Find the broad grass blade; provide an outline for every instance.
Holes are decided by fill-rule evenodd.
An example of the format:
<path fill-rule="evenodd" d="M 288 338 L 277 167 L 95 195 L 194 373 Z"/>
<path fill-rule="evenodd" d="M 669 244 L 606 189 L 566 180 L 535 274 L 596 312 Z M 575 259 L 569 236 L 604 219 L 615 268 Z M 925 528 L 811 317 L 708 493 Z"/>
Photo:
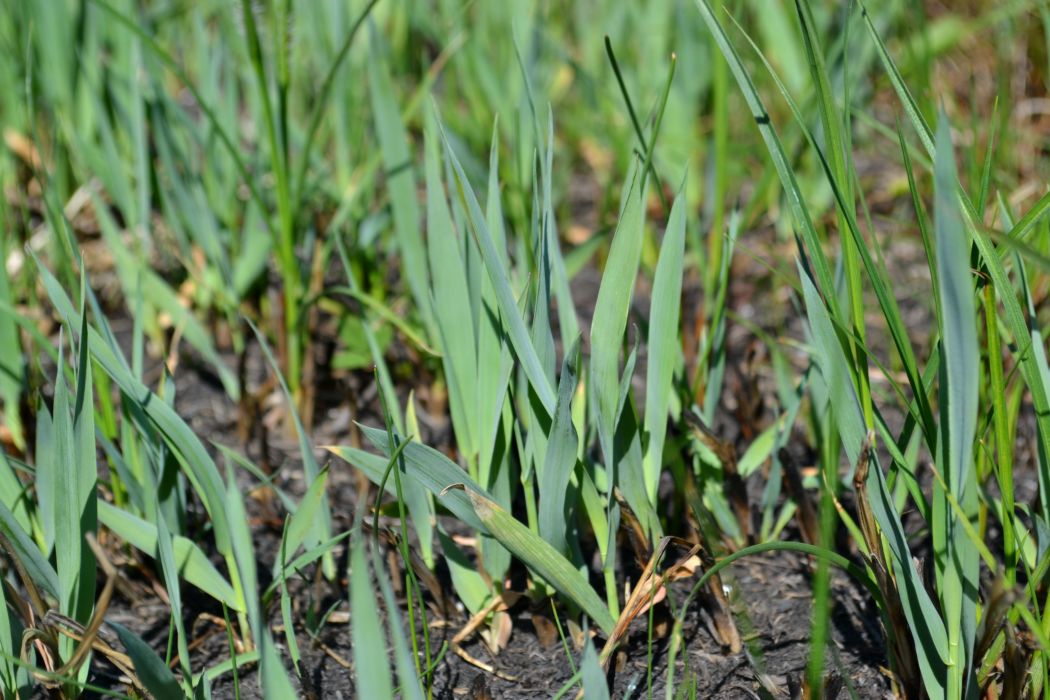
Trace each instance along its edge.
<path fill-rule="evenodd" d="M 569 561 L 544 540 L 485 495 L 459 483 L 459 489 L 465 492 L 478 518 L 489 532 L 516 557 L 562 594 L 574 601 L 605 633 L 610 634 L 616 623 L 610 612 L 586 579 Z"/>
<path fill-rule="evenodd" d="M 136 674 L 145 687 L 156 700 L 183 700 L 186 696 L 176 678 L 153 649 L 138 636 L 116 622 L 106 623 L 115 630 L 133 663 Z"/>
<path fill-rule="evenodd" d="M 976 328 L 973 277 L 970 267 L 970 238 L 960 216 L 957 196 L 958 184 L 950 130 L 946 115 L 941 112 L 936 138 L 934 215 L 938 288 L 941 312 L 942 383 L 941 388 L 941 439 L 940 460 L 950 492 L 969 517 L 977 518 L 977 491 L 973 455 L 978 406 L 979 348 Z M 934 495 L 934 518 L 943 517 L 943 523 L 932 522 L 935 554 L 943 571 L 939 592 L 947 626 L 949 652 L 947 693 L 949 697 L 963 697 L 970 679 L 973 648 L 976 632 L 979 555 L 952 509 Z"/>

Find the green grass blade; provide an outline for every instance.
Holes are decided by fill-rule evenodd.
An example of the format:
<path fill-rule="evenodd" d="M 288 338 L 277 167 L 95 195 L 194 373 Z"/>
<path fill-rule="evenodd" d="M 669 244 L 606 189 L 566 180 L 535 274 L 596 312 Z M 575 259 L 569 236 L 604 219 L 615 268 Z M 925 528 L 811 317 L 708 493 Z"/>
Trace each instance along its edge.
<path fill-rule="evenodd" d="M 973 461 L 973 443 L 976 431 L 978 400 L 979 357 L 972 273 L 970 267 L 970 240 L 959 213 L 957 196 L 958 182 L 947 117 L 941 112 L 936 139 L 935 170 L 935 231 L 942 334 L 941 439 L 940 459 L 951 494 L 969 516 L 976 517 L 977 493 Z M 970 666 L 976 632 L 979 564 L 978 553 L 952 510 L 945 508 L 942 502 L 940 515 L 944 524 L 933 522 L 934 549 L 943 573 L 939 591 L 948 633 L 948 697 L 962 697 L 970 680 Z"/>
<path fill-rule="evenodd" d="M 0 501 L 0 535 L 3 539 L 0 543 L 8 552 L 24 569 L 35 585 L 54 598 L 58 599 L 60 590 L 58 577 L 55 569 L 41 553 L 39 549 L 19 523 L 10 509 Z"/>
<path fill-rule="evenodd" d="M 447 486 L 458 483 L 467 483 L 473 488 L 481 490 L 480 486 L 471 480 L 465 471 L 436 450 L 413 441 L 403 448 L 402 454 L 407 466 L 401 477 L 416 481 L 437 497 L 438 501 L 469 526 L 483 531 L 484 527 L 475 515 L 473 509 L 465 495 L 457 491 L 451 491 L 441 497 L 441 493 Z M 379 483 L 390 456 L 386 431 L 365 426 L 360 427 L 366 438 L 384 457 L 378 457 L 350 447 L 326 447 L 332 453 L 350 463 L 360 467 L 374 483 Z"/>
<path fill-rule="evenodd" d="M 365 539 L 358 534 L 353 540 L 350 559 L 350 596 L 352 653 L 356 669 L 355 680 L 357 697 L 384 700 L 393 699 L 393 686 L 387 654 L 387 648 L 377 612 L 375 590 L 365 554 Z"/>
<path fill-rule="evenodd" d="M 237 612 L 246 612 L 229 582 L 214 566 L 195 542 L 183 536 L 175 535 L 172 544 L 175 569 L 184 580 Z M 101 500 L 98 503 L 98 514 L 100 522 L 127 543 L 151 557 L 157 550 L 157 526 Z"/>
<path fill-rule="evenodd" d="M 590 700 L 609 700 L 610 696 L 605 673 L 599 661 L 598 655 L 591 639 L 587 638 L 585 642 L 585 647 L 580 663 L 581 683 L 584 697 Z"/>
<path fill-rule="evenodd" d="M 383 158 L 383 165 L 387 173 L 387 181 L 396 236 L 403 263 L 403 276 L 418 308 L 426 315 L 430 307 L 427 291 L 429 285 L 426 264 L 426 253 L 420 229 L 420 217 L 416 191 L 416 183 L 412 167 L 413 161 L 407 134 L 398 108 L 385 58 L 380 51 L 379 40 L 373 32 L 369 65 L 370 88 L 375 127 Z"/>
<path fill-rule="evenodd" d="M 462 253 L 463 247 L 455 229 L 442 182 L 440 161 L 441 151 L 434 114 L 429 112 L 426 121 L 425 140 L 426 219 L 427 223 L 427 250 L 432 286 L 428 299 L 439 332 L 445 376 L 449 389 L 449 400 L 457 443 L 468 463 L 475 466 L 477 458 L 477 442 L 475 432 L 479 419 L 477 413 L 480 408 L 469 388 L 476 386 L 477 361 L 474 322 L 466 269 Z"/>
<path fill-rule="evenodd" d="M 133 663 L 136 675 L 153 697 L 157 700 L 182 700 L 186 696 L 177 680 L 159 656 L 140 637 L 116 622 L 106 623 L 115 630 Z"/>
<path fill-rule="evenodd" d="M 465 492 L 478 518 L 489 532 L 514 555 L 559 592 L 572 600 L 607 634 L 612 632 L 615 622 L 610 612 L 586 579 L 569 561 L 544 540 L 484 494 L 462 484 L 457 484 L 458 489 Z"/>
<path fill-rule="evenodd" d="M 611 467 L 615 462 L 613 445 L 617 419 L 619 414 L 620 378 L 619 364 L 630 304 L 639 265 L 644 233 L 644 193 L 640 176 L 636 171 L 625 191 L 622 212 L 612 243 L 595 304 L 590 337 L 589 393 L 598 417 L 598 432 L 606 465 Z"/>
<path fill-rule="evenodd" d="M 291 415 L 298 439 L 298 445 L 303 465 L 304 478 L 312 484 L 318 479 L 320 472 L 308 434 L 300 418 L 293 395 L 275 359 L 263 334 L 249 320 L 248 322 L 271 368 L 278 380 L 287 402 L 287 409 Z M 312 520 L 307 546 L 311 547 L 331 537 L 331 516 L 327 500 L 322 498 Z M 327 555 L 324 559 L 324 574 L 330 581 L 335 575 L 335 561 Z"/>
<path fill-rule="evenodd" d="M 557 397 L 538 357 L 512 291 L 502 260 L 493 242 L 486 220 L 476 196 L 458 159 L 453 151 L 446 135 L 442 132 L 446 153 L 455 174 L 459 194 L 466 206 L 467 219 L 474 239 L 477 244 L 499 305 L 499 309 L 513 349 L 542 405 L 549 415 L 553 414 Z"/>
<path fill-rule="evenodd" d="M 547 444 L 547 448 L 539 475 L 539 534 L 556 550 L 563 553 L 567 552 L 566 530 L 571 518 L 570 513 L 566 512 L 567 492 L 572 474 L 576 465 L 579 439 L 572 422 L 571 401 L 578 383 L 579 342 L 578 337 L 566 353 L 559 383 L 558 397 Z"/>
<path fill-rule="evenodd" d="M 217 468 L 200 441 L 186 423 L 163 401 L 131 374 L 123 360 L 94 328 L 87 327 L 87 347 L 93 356 L 129 399 L 137 403 L 161 433 L 200 496 L 211 519 L 218 550 L 225 555 L 231 553 L 222 482 Z M 79 324 L 83 318 L 73 308 L 57 279 L 38 261 L 38 269 L 49 298 L 66 324 Z"/>
<path fill-rule="evenodd" d="M 823 253 L 820 241 L 805 201 L 798 186 L 792 167 L 749 74 L 714 14 L 707 0 L 695 0 L 701 15 L 728 64 L 741 90 L 753 118 L 766 145 L 783 186 L 794 218 L 812 259 L 819 288 L 828 294 L 835 288 L 829 264 Z M 837 317 L 837 303 L 832 296 L 828 302 Z"/>
<path fill-rule="evenodd" d="M 686 231 L 684 193 L 685 185 L 684 180 L 671 208 L 654 277 L 649 319 L 648 352 L 644 429 L 649 438 L 643 466 L 647 494 L 651 503 L 656 503 L 656 494 L 662 462 L 674 372 L 680 352 L 678 341 L 678 326 L 680 314 Z"/>

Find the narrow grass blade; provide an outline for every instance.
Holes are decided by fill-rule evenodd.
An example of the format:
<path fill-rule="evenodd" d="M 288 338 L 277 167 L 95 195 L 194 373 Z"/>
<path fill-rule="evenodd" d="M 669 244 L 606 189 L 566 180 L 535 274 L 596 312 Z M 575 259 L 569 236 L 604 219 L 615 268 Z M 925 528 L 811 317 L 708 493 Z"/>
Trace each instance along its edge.
<path fill-rule="evenodd" d="M 640 175 L 636 172 L 625 192 L 622 211 L 613 240 L 595 304 L 590 340 L 589 392 L 598 416 L 598 431 L 606 466 L 612 466 L 615 462 L 613 446 L 618 415 L 620 377 L 619 366 L 629 309 L 640 259 L 644 230 L 644 192 Z"/>
<path fill-rule="evenodd" d="M 398 245 L 403 261 L 404 278 L 418 308 L 426 315 L 429 308 L 428 279 L 424 244 L 420 229 L 420 216 L 408 137 L 398 109 L 386 62 L 380 51 L 379 40 L 373 31 L 371 46 L 371 58 L 368 62 L 372 105 L 376 131 L 382 153 Z"/>
<path fill-rule="evenodd" d="M 462 255 L 463 248 L 455 229 L 442 182 L 440 161 L 441 151 L 433 112 L 427 115 L 425 135 L 425 158 L 427 249 L 432 286 L 428 299 L 439 333 L 446 380 L 449 387 L 449 401 L 458 446 L 469 464 L 476 464 L 477 454 L 476 430 L 479 406 L 468 389 L 476 385 L 477 360 L 476 353 L 477 346 L 467 272 Z"/>
<path fill-rule="evenodd" d="M 401 477 L 416 481 L 433 494 L 439 496 L 438 501 L 469 526 L 483 531 L 484 527 L 476 516 L 466 496 L 460 492 L 453 491 L 441 496 L 444 489 L 451 484 L 467 483 L 481 491 L 481 487 L 471 480 L 464 470 L 436 450 L 413 441 L 404 447 L 402 454 L 407 465 Z M 370 479 L 378 484 L 390 456 L 386 431 L 365 426 L 360 426 L 365 436 L 384 457 L 380 457 L 349 447 L 326 447 L 329 451 L 352 464 L 360 466 Z"/>
<path fill-rule="evenodd" d="M 247 615 L 255 644 L 259 650 L 259 681 L 264 697 L 277 699 L 295 697 L 295 693 L 282 661 L 274 645 L 260 599 L 254 548 L 247 515 L 239 489 L 230 472 L 227 477 L 225 500 L 231 525 L 230 536 L 239 579 L 245 592 Z"/>
<path fill-rule="evenodd" d="M 579 341 L 577 337 L 566 354 L 559 383 L 559 392 L 539 480 L 540 503 L 539 508 L 539 533 L 556 551 L 563 553 L 567 552 L 566 531 L 571 516 L 566 510 L 568 490 L 571 477 L 576 465 L 579 438 L 572 422 L 571 409 L 571 400 L 576 391 L 578 381 Z"/>
<path fill-rule="evenodd" d="M 358 534 L 353 538 L 350 561 L 350 595 L 352 651 L 356 672 L 354 676 L 357 696 L 363 698 L 374 698 L 384 700 L 393 699 L 393 686 L 387 654 L 387 647 L 378 616 L 375 589 L 365 553 L 365 539 Z"/>
<path fill-rule="evenodd" d="M 740 88 L 753 118 L 766 145 L 785 191 L 794 218 L 813 261 L 818 287 L 827 295 L 835 288 L 829 264 L 823 253 L 819 238 L 805 201 L 798 186 L 792 167 L 749 74 L 726 35 L 707 0 L 694 0 L 703 18 Z M 828 303 L 837 317 L 837 301 L 831 296 Z"/>
<path fill-rule="evenodd" d="M 458 159 L 449 144 L 447 136 L 443 133 L 446 155 L 452 165 L 456 178 L 459 194 L 464 202 L 470 228 L 493 286 L 500 310 L 512 347 L 543 407 L 550 416 L 553 412 L 556 401 L 555 393 L 538 357 L 516 302 L 501 258 L 493 242 L 486 220 L 476 196 Z"/>
<path fill-rule="evenodd" d="M 228 535 L 228 523 L 224 501 L 222 481 L 217 468 L 198 438 L 185 422 L 163 401 L 132 375 L 123 361 L 95 329 L 87 327 L 86 346 L 96 360 L 129 398 L 140 406 L 164 437 L 168 446 L 177 457 L 194 487 L 200 495 L 211 520 L 218 550 L 225 555 L 231 552 Z M 75 311 L 57 279 L 38 261 L 38 268 L 51 302 L 67 324 L 79 324 L 83 317 Z"/>
<path fill-rule="evenodd" d="M 0 501 L 0 544 L 25 571 L 35 585 L 54 598 L 58 599 L 60 590 L 58 577 L 54 568 L 42 554 L 40 550 L 18 523 L 14 514 Z"/>
<path fill-rule="evenodd" d="M 265 356 L 281 387 L 287 402 L 287 409 L 290 413 L 296 430 L 300 455 L 303 462 L 304 477 L 312 484 L 317 480 L 320 472 L 308 434 L 300 418 L 293 395 L 275 359 L 263 334 L 249 320 L 248 322 Z M 306 543 L 309 548 L 331 537 L 331 516 L 327 500 L 322 498 L 316 508 L 309 532 L 309 539 Z M 327 578 L 332 579 L 335 575 L 335 561 L 327 555 L 324 559 L 324 573 Z"/>
<path fill-rule="evenodd" d="M 644 428 L 648 438 L 643 467 L 647 494 L 650 502 L 655 504 L 670 406 L 672 382 L 680 351 L 678 340 L 678 325 L 681 307 L 681 295 L 685 249 L 685 210 L 684 181 L 671 208 L 655 272 L 650 306 Z"/>

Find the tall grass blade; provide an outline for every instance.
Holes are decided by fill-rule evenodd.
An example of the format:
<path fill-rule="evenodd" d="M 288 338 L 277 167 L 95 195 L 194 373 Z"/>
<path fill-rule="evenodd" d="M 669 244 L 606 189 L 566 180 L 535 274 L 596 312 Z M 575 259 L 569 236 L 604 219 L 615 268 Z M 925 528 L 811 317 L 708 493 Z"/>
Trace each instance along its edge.
<path fill-rule="evenodd" d="M 386 649 L 385 637 L 381 628 L 376 606 L 375 591 L 365 552 L 365 539 L 358 534 L 351 545 L 350 568 L 350 595 L 352 651 L 356 672 L 354 677 L 357 697 L 384 700 L 394 697 L 393 686 Z"/>
<path fill-rule="evenodd" d="M 941 312 L 942 381 L 941 390 L 941 439 L 940 460 L 949 490 L 969 517 L 976 518 L 977 490 L 973 459 L 973 443 L 976 431 L 978 400 L 979 357 L 973 279 L 970 267 L 970 240 L 959 213 L 956 194 L 958 186 L 950 129 L 944 112 L 939 117 L 935 158 L 935 240 L 937 248 L 938 290 Z M 934 518 L 943 517 L 943 524 L 933 522 L 934 548 L 942 574 L 940 593 L 948 633 L 949 671 L 947 687 L 948 697 L 962 697 L 970 681 L 973 646 L 976 633 L 979 562 L 978 553 L 951 509 L 935 496 Z M 944 539 L 938 543 L 938 532 Z"/>
<path fill-rule="evenodd" d="M 678 341 L 678 324 L 681 311 L 681 296 L 685 250 L 685 212 L 684 193 L 685 185 L 684 180 L 670 212 L 654 277 L 649 319 L 648 352 L 644 429 L 648 439 L 644 461 L 645 486 L 650 502 L 655 504 L 664 448 L 673 379 L 680 352 Z"/>
<path fill-rule="evenodd" d="M 644 210 L 645 198 L 641 174 L 635 172 L 625 191 L 621 214 L 612 243 L 595 304 L 590 337 L 589 393 L 598 417 L 598 433 L 606 465 L 611 468 L 615 463 L 614 440 L 620 404 L 620 377 L 619 364 L 630 304 L 639 265 L 644 233 Z"/>

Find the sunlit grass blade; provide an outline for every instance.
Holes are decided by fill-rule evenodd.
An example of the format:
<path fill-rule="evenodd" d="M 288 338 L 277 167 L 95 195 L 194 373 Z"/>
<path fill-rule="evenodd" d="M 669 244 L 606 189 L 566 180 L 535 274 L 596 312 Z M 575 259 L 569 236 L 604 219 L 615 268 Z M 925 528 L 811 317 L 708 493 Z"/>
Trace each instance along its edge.
<path fill-rule="evenodd" d="M 579 439 L 571 417 L 571 400 L 576 391 L 578 381 L 579 339 L 576 339 L 566 353 L 559 382 L 558 396 L 546 450 L 539 476 L 539 534 L 556 550 L 563 553 L 567 551 L 565 536 L 572 515 L 566 511 L 566 505 L 572 505 L 567 497 L 571 477 L 576 465 Z"/>
<path fill-rule="evenodd" d="M 287 402 L 287 409 L 290 413 L 297 434 L 299 451 L 303 464 L 304 477 L 312 484 L 317 480 L 320 474 L 320 469 L 315 458 L 309 436 L 300 418 L 293 394 L 269 348 L 264 335 L 249 320 L 248 322 L 271 368 L 277 378 Z M 314 510 L 306 546 L 311 547 L 331 537 L 331 516 L 327 499 L 322 497 Z M 335 561 L 327 555 L 324 559 L 324 573 L 327 578 L 332 579 L 335 575 Z"/>
<path fill-rule="evenodd" d="M 446 155 L 452 165 L 456 180 L 456 190 L 464 202 L 467 216 L 473 238 L 477 245 L 493 288 L 512 347 L 543 407 L 549 415 L 553 413 L 556 399 L 554 390 L 537 355 L 513 294 L 502 260 L 493 242 L 486 220 L 476 196 L 459 161 L 443 132 Z"/>
<path fill-rule="evenodd" d="M 353 539 L 350 558 L 350 597 L 352 650 L 356 671 L 354 676 L 357 696 L 363 698 L 374 698 L 381 700 L 393 698 L 393 685 L 387 653 L 387 647 L 378 616 L 374 587 L 365 552 L 365 539 L 358 534 Z"/>
<path fill-rule="evenodd" d="M 403 448 L 403 454 L 407 467 L 402 474 L 403 481 L 412 480 L 416 481 L 432 494 L 439 497 L 438 501 L 469 526 L 483 531 L 484 527 L 476 516 L 467 498 L 462 492 L 452 491 L 443 496 L 439 496 L 448 485 L 459 483 L 467 483 L 478 490 L 483 489 L 471 480 L 464 470 L 436 450 L 413 441 Z M 360 467 L 375 484 L 380 482 L 390 457 L 386 431 L 361 425 L 361 430 L 370 443 L 386 457 L 381 457 L 350 447 L 326 447 L 329 451 L 350 463 Z M 418 528 L 421 523 L 414 523 Z"/>
<path fill-rule="evenodd" d="M 255 646 L 259 651 L 259 681 L 264 697 L 277 699 L 296 696 L 271 636 L 264 609 L 260 600 L 254 546 L 243 499 L 231 472 L 227 478 L 225 501 L 231 525 L 230 537 L 239 577 L 245 592 L 245 604 Z"/>
<path fill-rule="evenodd" d="M 624 191 L 622 211 L 612 243 L 595 304 L 590 337 L 591 354 L 588 379 L 588 389 L 598 417 L 598 433 L 606 465 L 611 468 L 615 464 L 613 445 L 619 411 L 620 363 L 621 349 L 641 253 L 644 231 L 644 190 L 641 176 L 635 171 L 630 184 Z"/>
<path fill-rule="evenodd" d="M 654 277 L 649 319 L 648 354 L 644 430 L 648 437 L 644 465 L 645 484 L 649 500 L 655 504 L 669 412 L 672 383 L 680 352 L 677 329 L 680 315 L 686 228 L 683 182 L 671 208 Z"/>
<path fill-rule="evenodd" d="M 562 594 L 574 601 L 606 634 L 610 633 L 615 625 L 613 616 L 586 579 L 575 567 L 549 544 L 484 494 L 462 484 L 453 484 L 449 491 L 464 491 L 474 511 L 487 530 L 520 560 Z"/>
<path fill-rule="evenodd" d="M 951 494 L 961 505 L 968 517 L 976 517 L 977 488 L 973 462 L 973 448 L 977 419 L 979 357 L 972 273 L 970 267 L 970 239 L 959 215 L 956 193 L 958 185 L 950 130 L 944 112 L 939 117 L 935 158 L 935 235 L 941 315 L 942 354 L 941 415 L 941 443 L 939 458 Z M 979 560 L 977 550 L 969 540 L 954 511 L 947 508 L 942 494 L 935 492 L 933 532 L 934 550 L 941 576 L 939 590 L 948 636 L 948 697 L 962 697 L 970 681 L 973 645 L 976 633 Z"/>

